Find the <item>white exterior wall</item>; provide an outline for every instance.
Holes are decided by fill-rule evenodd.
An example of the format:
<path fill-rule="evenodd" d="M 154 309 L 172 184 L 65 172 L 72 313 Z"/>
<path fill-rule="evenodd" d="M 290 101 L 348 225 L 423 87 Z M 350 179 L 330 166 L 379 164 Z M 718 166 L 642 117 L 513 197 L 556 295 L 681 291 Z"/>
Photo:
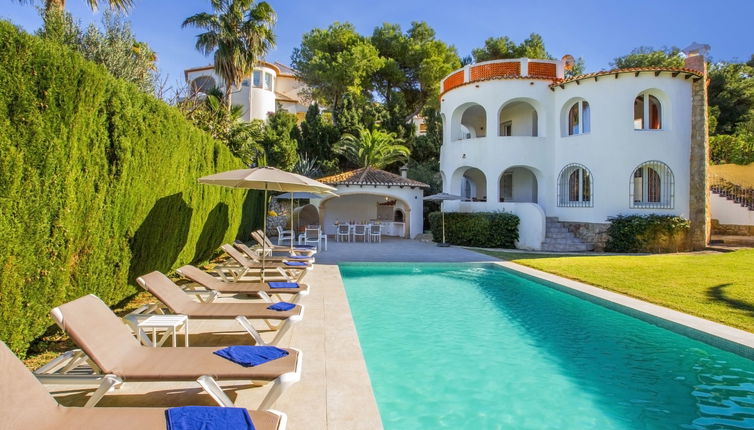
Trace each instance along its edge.
<path fill-rule="evenodd" d="M 548 216 L 556 216 L 565 221 L 605 222 L 607 217 L 619 214 L 672 214 L 689 218 L 689 167 L 691 132 L 691 81 L 672 77 L 667 73 L 656 77 L 650 71 L 636 77 L 632 74 L 622 74 L 617 80 L 613 75 L 603 76 L 596 83 L 593 78 L 582 81 L 581 85 L 568 84 L 564 90 L 558 87 L 554 93 L 554 104 L 560 112 L 570 99 L 581 98 L 589 102 L 591 114 L 591 133 L 562 137 L 560 131 L 554 140 L 555 164 L 553 174 L 558 175 L 563 167 L 570 163 L 584 164 L 593 174 L 593 208 L 558 207 L 552 203 L 547 209 Z M 653 160 L 660 161 L 668 165 L 674 176 L 674 203 L 672 209 L 630 209 L 629 184 L 633 172 L 641 163 Z M 633 119 L 633 106 L 635 97 L 640 93 L 651 88 L 662 105 L 662 130 L 634 130 Z M 559 121 L 567 120 L 564 111 Z"/>
<path fill-rule="evenodd" d="M 749 210 L 734 202 L 727 200 L 726 198 L 711 192 L 710 206 L 711 218 L 717 220 L 724 225 L 745 225 L 754 226 L 754 211 Z"/>
<path fill-rule="evenodd" d="M 326 233 L 330 235 L 335 235 L 335 220 L 342 222 L 352 220 L 358 221 L 376 219 L 377 215 L 377 202 L 385 202 L 385 196 L 390 200 L 396 200 L 395 209 L 401 209 L 404 213 L 404 220 L 407 226 L 407 236 L 412 239 L 417 235 L 423 233 L 423 190 L 419 188 L 392 186 L 354 186 L 336 185 L 337 190 L 334 192 L 341 197 L 326 198 L 321 200 L 310 201 L 318 207 L 322 224 Z"/>
<path fill-rule="evenodd" d="M 566 84 L 564 88 L 550 89 L 548 80 L 524 79 L 496 79 L 468 84 L 452 89 L 441 97 L 441 112 L 444 122 L 440 164 L 444 192 L 460 194 L 464 168 L 474 167 L 485 173 L 487 191 L 482 195 L 494 196 L 486 202 L 467 202 L 465 211 L 502 210 L 515 212 L 508 203 L 500 203 L 500 178 L 504 171 L 512 167 L 526 167 L 536 176 L 537 202 L 548 217 L 558 217 L 563 221 L 605 223 L 608 217 L 620 214 L 646 214 L 653 213 L 689 216 L 689 170 L 691 118 L 691 79 L 685 80 L 682 74 L 674 79 L 667 71 L 656 77 L 653 72 L 644 72 L 637 77 L 632 73 L 602 76 L 596 81 L 592 78 Z M 674 201 L 672 209 L 630 209 L 629 183 L 633 172 L 641 163 L 654 160 L 667 164 L 672 171 L 674 179 Z M 593 178 L 592 199 L 593 207 L 557 207 L 557 179 L 563 167 L 571 163 L 582 164 L 591 171 Z M 633 106 L 635 97 L 645 90 L 652 90 L 662 103 L 662 130 L 633 130 Z M 532 133 L 524 128 L 532 121 L 524 113 L 513 115 L 513 137 L 501 137 L 499 127 L 501 109 L 514 101 L 527 101 L 536 109 L 538 116 L 538 137 L 514 135 Z M 461 140 L 454 139 L 464 107 L 479 103 L 485 109 L 488 128 L 487 137 Z M 564 137 L 567 108 L 578 99 L 585 99 L 590 105 L 590 133 Z M 525 191 L 531 184 L 517 184 L 514 177 L 514 202 L 525 198 Z M 524 124 L 517 129 L 516 117 Z M 522 234 L 522 242 L 533 243 Z"/>

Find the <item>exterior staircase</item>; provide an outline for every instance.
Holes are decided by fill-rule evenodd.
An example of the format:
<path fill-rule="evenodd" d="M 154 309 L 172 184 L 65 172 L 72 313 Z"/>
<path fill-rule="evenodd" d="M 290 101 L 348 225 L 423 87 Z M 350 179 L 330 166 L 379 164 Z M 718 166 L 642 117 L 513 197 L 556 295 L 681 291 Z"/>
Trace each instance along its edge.
<path fill-rule="evenodd" d="M 710 190 L 714 193 L 726 199 L 731 202 L 740 206 L 750 211 L 754 211 L 754 188 L 742 186 L 728 181 L 718 176 L 710 175 Z"/>
<path fill-rule="evenodd" d="M 581 252 L 593 250 L 593 245 L 585 243 L 578 238 L 559 222 L 558 217 L 546 217 L 546 232 L 545 239 L 542 244 L 542 251 L 568 252 Z"/>

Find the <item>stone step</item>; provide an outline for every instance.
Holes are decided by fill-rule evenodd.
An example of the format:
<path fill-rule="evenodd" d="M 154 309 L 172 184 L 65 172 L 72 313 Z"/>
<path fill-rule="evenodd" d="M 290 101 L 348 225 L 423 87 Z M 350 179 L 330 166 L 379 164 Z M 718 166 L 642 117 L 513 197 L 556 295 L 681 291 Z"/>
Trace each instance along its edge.
<path fill-rule="evenodd" d="M 546 251 L 563 252 L 579 252 L 590 251 L 594 248 L 592 244 L 586 244 L 574 235 L 573 233 L 560 223 L 558 217 L 546 217 L 546 224 L 545 239 L 542 244 L 542 250 Z"/>
<path fill-rule="evenodd" d="M 574 245 L 578 244 L 582 244 L 583 242 L 576 238 L 572 237 L 570 238 L 545 238 L 544 242 L 556 244 L 574 244 Z"/>
<path fill-rule="evenodd" d="M 553 233 L 547 232 L 545 237 L 546 241 L 548 239 L 570 239 L 579 240 L 570 232 L 561 232 Z"/>

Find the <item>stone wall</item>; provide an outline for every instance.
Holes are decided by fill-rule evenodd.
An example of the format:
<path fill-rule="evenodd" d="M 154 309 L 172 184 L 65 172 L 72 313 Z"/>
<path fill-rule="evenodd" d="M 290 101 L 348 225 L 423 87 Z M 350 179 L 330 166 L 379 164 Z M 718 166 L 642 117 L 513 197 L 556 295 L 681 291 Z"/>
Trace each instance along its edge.
<path fill-rule="evenodd" d="M 276 216 L 270 216 L 268 211 L 267 224 L 267 236 L 272 236 L 277 237 L 278 235 L 277 228 L 278 226 L 286 230 L 290 228 L 289 215 L 290 208 L 286 206 L 276 199 L 271 199 L 268 210 L 276 213 Z"/>
<path fill-rule="evenodd" d="M 690 228 L 689 236 L 692 249 L 697 250 L 705 249 L 710 240 L 710 204 L 708 171 L 709 159 L 708 119 L 707 106 L 707 71 L 703 55 L 692 55 L 687 58 L 685 67 L 700 71 L 703 76 L 693 78 L 692 89 L 692 114 L 690 152 L 689 214 Z"/>
<path fill-rule="evenodd" d="M 712 218 L 712 233 L 718 235 L 731 235 L 750 236 L 754 236 L 754 226 L 744 225 L 720 224 L 718 220 Z"/>
<path fill-rule="evenodd" d="M 583 242 L 594 246 L 594 251 L 603 252 L 608 239 L 607 230 L 610 225 L 609 223 L 586 223 L 559 221 L 565 227 L 579 239 Z"/>

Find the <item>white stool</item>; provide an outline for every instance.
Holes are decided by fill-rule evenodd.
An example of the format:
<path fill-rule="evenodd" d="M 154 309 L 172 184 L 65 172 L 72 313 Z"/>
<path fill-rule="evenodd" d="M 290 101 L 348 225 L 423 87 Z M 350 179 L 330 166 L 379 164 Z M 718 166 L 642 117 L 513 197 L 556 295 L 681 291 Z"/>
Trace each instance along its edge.
<path fill-rule="evenodd" d="M 149 346 L 155 347 L 162 346 L 168 337 L 172 335 L 172 346 L 176 348 L 176 341 L 177 331 L 181 329 L 184 331 L 185 346 L 189 346 L 189 341 L 188 318 L 186 315 L 153 315 L 137 323 L 138 331 L 137 336 L 141 342 Z M 157 339 L 157 331 L 165 331 L 159 341 Z M 152 334 L 151 339 L 147 336 L 145 332 L 151 329 Z"/>

